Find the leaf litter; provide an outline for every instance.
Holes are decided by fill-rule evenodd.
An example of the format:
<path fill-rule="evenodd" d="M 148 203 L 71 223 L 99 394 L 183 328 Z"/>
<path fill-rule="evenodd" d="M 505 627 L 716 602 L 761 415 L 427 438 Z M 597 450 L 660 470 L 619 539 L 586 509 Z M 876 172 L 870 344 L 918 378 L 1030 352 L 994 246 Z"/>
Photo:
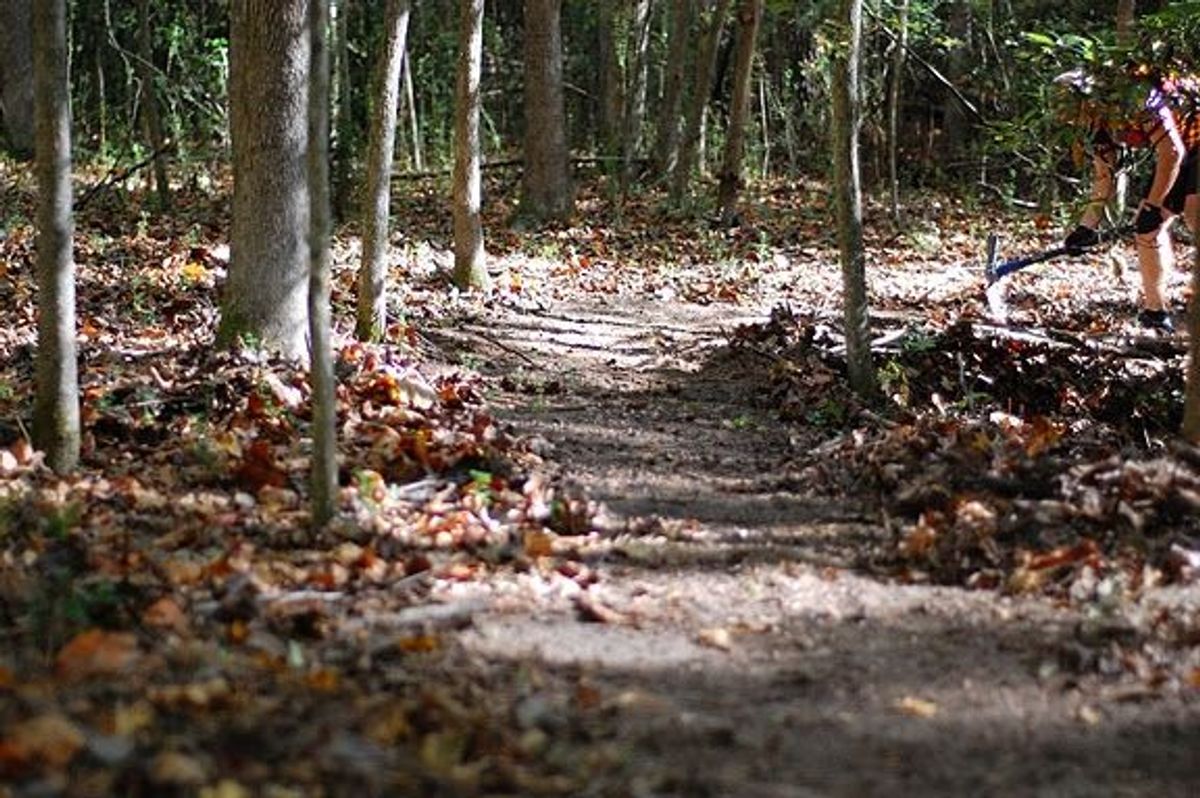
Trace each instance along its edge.
<path fill-rule="evenodd" d="M 34 329 L 31 229 L 19 224 L 0 242 L 0 293 L 12 315 L 0 338 L 0 674 L 0 776 L 21 794 L 156 795 L 172 791 L 219 796 L 333 794 L 578 794 L 623 794 L 631 758 L 611 726 L 631 705 L 663 713 L 662 698 L 646 693 L 610 692 L 577 673 L 550 673 L 531 663 L 482 670 L 454 636 L 485 606 L 534 604 L 539 590 L 565 589 L 581 618 L 606 625 L 637 626 L 640 614 L 587 590 L 605 576 L 588 562 L 596 507 L 544 462 L 542 448 L 496 419 L 486 399 L 495 387 L 464 363 L 445 363 L 426 331 L 486 314 L 479 300 L 448 288 L 435 195 L 421 187 L 396 207 L 409 225 L 392 272 L 403 314 L 380 346 L 342 341 L 337 354 L 342 513 L 335 527 L 314 536 L 307 527 L 308 377 L 294 366 L 253 353 L 208 350 L 229 252 L 221 238 L 222 200 L 183 196 L 178 214 L 131 233 L 139 196 L 112 191 L 86 209 L 76 231 L 85 456 L 80 473 L 61 479 L 43 468 L 21 424 L 32 396 Z M 1191 583 L 1199 567 L 1200 456 L 1162 443 L 1177 424 L 1182 370 L 1178 352 L 1105 349 L 1113 314 L 1030 278 L 1017 279 L 1016 316 L 1050 335 L 1007 334 L 977 315 L 972 271 L 946 263 L 971 257 L 971 237 L 928 227 L 934 242 L 893 239 L 870 242 L 890 270 L 872 280 L 886 330 L 879 348 L 888 403 L 882 408 L 828 400 L 846 396 L 831 273 L 825 268 L 800 283 L 784 276 L 833 256 L 817 215 L 795 226 L 793 209 L 818 202 L 819 186 L 768 186 L 763 205 L 731 232 L 664 216 L 651 198 L 629 198 L 618 228 L 601 223 L 518 237 L 493 224 L 497 291 L 489 301 L 518 309 L 543 308 L 564 297 L 641 296 L 706 305 L 785 297 L 767 323 L 731 332 L 729 350 L 762 366 L 772 406 L 795 430 L 785 456 L 792 490 L 868 497 L 891 531 L 890 539 L 861 554 L 860 567 L 889 579 L 1041 595 L 1097 608 L 1097 620 L 1059 660 L 1066 673 L 1131 674 L 1150 688 L 1200 685 L 1200 617 L 1163 609 L 1129 634 L 1104 607 L 1126 610 L 1151 585 Z M 334 294 L 340 318 L 351 316 L 354 241 L 340 238 Z M 732 657 L 742 645 L 742 630 L 710 625 L 696 632 L 698 643 Z M 933 719 L 939 703 L 909 694 L 894 704 L 901 714 Z M 542 585 L 523 596 L 485 587 L 516 577 Z M 605 199 L 584 193 L 582 204 L 605 209 Z M 10 200 L 29 212 L 27 192 Z M 947 210 L 965 228 L 970 214 Z M 548 387 L 507 386 L 544 395 Z"/>

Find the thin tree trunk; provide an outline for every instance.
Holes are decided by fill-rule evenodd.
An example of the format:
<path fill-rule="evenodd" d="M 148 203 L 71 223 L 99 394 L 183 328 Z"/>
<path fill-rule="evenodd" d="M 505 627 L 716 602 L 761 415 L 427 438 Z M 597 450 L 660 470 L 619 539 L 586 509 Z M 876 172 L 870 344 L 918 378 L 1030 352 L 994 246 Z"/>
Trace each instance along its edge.
<path fill-rule="evenodd" d="M 411 156 L 413 168 L 419 172 L 424 170 L 423 138 L 419 123 L 418 110 L 416 104 L 411 65 L 411 57 L 406 46 L 403 61 L 404 97 L 407 108 L 409 121 L 411 142 Z"/>
<path fill-rule="evenodd" d="M 651 10 L 651 0 L 633 0 L 634 5 L 626 70 L 627 81 L 621 139 L 622 167 L 622 185 L 628 184 L 634 176 L 634 165 L 642 144 L 642 129 L 645 116 L 649 64 L 648 57 Z"/>
<path fill-rule="evenodd" d="M 171 192 L 166 167 L 167 156 L 164 152 L 166 142 L 154 79 L 153 54 L 153 40 L 150 23 L 150 0 L 139 0 L 139 55 L 137 59 L 137 70 L 142 87 L 142 108 L 145 133 L 151 152 L 158 154 L 154 161 L 155 190 L 161 209 L 169 209 L 172 204 Z"/>
<path fill-rule="evenodd" d="M 848 374 L 851 387 L 860 397 L 872 397 L 877 390 L 870 348 L 869 307 L 866 289 L 859 161 L 859 129 L 860 125 L 859 74 L 861 56 L 862 0 L 840 0 L 836 26 L 839 36 L 833 47 L 833 120 L 832 143 L 839 246 L 843 274 L 844 314 Z"/>
<path fill-rule="evenodd" d="M 323 527 L 334 515 L 338 488 L 336 455 L 337 449 L 335 383 L 331 334 L 329 141 L 330 128 L 329 21 L 329 0 L 309 0 L 310 64 L 307 167 L 310 210 L 309 251 L 309 321 L 313 451 L 310 478 L 312 523 L 315 528 Z"/>
<path fill-rule="evenodd" d="M 671 198 L 674 205 L 681 204 L 689 189 L 692 173 L 696 166 L 703 134 L 705 110 L 707 106 L 715 73 L 720 40 L 732 0 L 716 0 L 715 8 L 710 6 L 709 21 L 705 28 L 699 45 L 692 88 L 686 113 L 678 160 L 671 184 Z"/>
<path fill-rule="evenodd" d="M 1133 38 L 1136 13 L 1136 0 L 1118 0 L 1116 26 L 1118 44 L 1129 44 Z"/>
<path fill-rule="evenodd" d="M 1188 346 L 1189 354 L 1186 381 L 1184 413 L 1181 432 L 1183 437 L 1193 444 L 1200 445 L 1200 246 L 1196 246 L 1194 254 L 1191 301 L 1189 302 L 1187 324 L 1189 342 Z M 1193 239 L 1200 237 L 1200 218 L 1193 218 L 1191 228 Z M 1195 166 L 1197 180 L 1200 181 L 1200 160 Z"/>
<path fill-rule="evenodd" d="M 621 131 L 624 101 L 624 84 L 616 42 L 620 3 L 613 0 L 601 3 L 598 22 L 598 60 L 601 66 L 600 82 L 601 112 L 601 127 L 605 154 L 615 156 L 620 152 Z"/>
<path fill-rule="evenodd" d="M 681 123 L 680 113 L 684 86 L 688 47 L 690 43 L 690 32 L 692 0 L 673 0 L 671 7 L 672 24 L 668 49 L 668 57 L 665 90 L 659 116 L 658 137 L 656 143 L 654 161 L 659 174 L 667 180 L 677 164 Z"/>
<path fill-rule="evenodd" d="M 888 99 L 888 153 L 889 177 L 893 220 L 899 225 L 902 221 L 902 211 L 900 199 L 900 185 L 898 169 L 899 126 L 904 67 L 908 40 L 908 24 L 909 0 L 901 0 L 897 13 L 898 17 L 897 39 L 892 59 Z"/>
<path fill-rule="evenodd" d="M 524 166 L 519 216 L 536 224 L 551 220 L 567 220 L 575 210 L 571 183 L 563 92 L 561 20 L 561 0 L 524 0 L 525 63 L 524 109 L 525 113 Z"/>
<path fill-rule="evenodd" d="M 486 289 L 488 281 L 486 269 L 481 210 L 482 195 L 481 186 L 480 89 L 482 68 L 484 0 L 460 0 L 461 14 L 459 53 L 456 93 L 455 140 L 455 159 L 453 185 L 454 244 L 455 252 L 454 282 L 461 289 Z"/>
<path fill-rule="evenodd" d="M 376 78 L 374 113 L 370 128 L 363 226 L 363 252 L 358 278 L 357 335 L 361 340 L 379 340 L 384 334 L 387 324 L 387 285 L 391 175 L 393 160 L 400 76 L 410 14 L 410 0 L 387 0 L 385 20 L 385 38 Z"/>
<path fill-rule="evenodd" d="M 755 44 L 763 10 L 762 0 L 742 0 L 738 21 L 739 25 L 735 61 L 734 81 L 729 124 L 727 132 L 718 189 L 718 204 L 723 222 L 729 225 L 737 216 L 737 201 L 743 179 L 743 169 L 746 133 L 750 113 L 752 81 Z"/>
<path fill-rule="evenodd" d="M 0 115 L 3 119 L 9 143 L 14 152 L 24 157 L 31 155 L 35 149 L 34 136 L 34 83 L 33 68 L 34 54 L 31 48 L 31 8 L 33 0 L 0 0 Z"/>
<path fill-rule="evenodd" d="M 957 85 L 965 74 L 970 56 L 970 46 L 972 27 L 972 6 L 965 0 L 957 0 L 950 5 L 948 29 L 954 41 L 947 58 L 947 76 L 953 84 Z M 943 128 L 946 154 L 952 157 L 960 155 L 964 152 L 968 142 L 968 118 L 959 97 L 949 90 L 943 92 Z"/>
<path fill-rule="evenodd" d="M 75 312 L 75 275 L 72 244 L 73 229 L 71 177 L 71 149 L 66 0 L 40 0 L 35 4 L 32 27 L 35 119 L 36 169 L 39 192 L 37 216 L 38 340 L 33 436 L 35 445 L 45 453 L 48 465 L 59 473 L 71 471 L 78 463 L 81 436 L 76 351 Z"/>
<path fill-rule="evenodd" d="M 334 0 L 332 24 L 333 28 L 332 75 L 335 112 L 332 163 L 332 206 L 334 216 L 339 219 L 345 219 L 352 204 L 355 144 L 356 140 L 353 115 L 351 73 L 349 59 L 349 10 L 350 0 Z"/>

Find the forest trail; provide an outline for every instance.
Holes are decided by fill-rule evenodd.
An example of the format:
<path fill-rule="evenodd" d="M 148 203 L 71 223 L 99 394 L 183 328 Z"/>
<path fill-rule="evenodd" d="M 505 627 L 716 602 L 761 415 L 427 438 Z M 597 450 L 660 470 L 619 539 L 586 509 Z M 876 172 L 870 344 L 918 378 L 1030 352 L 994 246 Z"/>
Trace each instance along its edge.
<path fill-rule="evenodd" d="M 873 545 L 891 533 L 871 502 L 818 496 L 788 467 L 793 445 L 771 402 L 766 376 L 771 364 L 752 351 L 727 349 L 728 334 L 738 323 L 764 322 L 768 309 L 598 298 L 558 303 L 537 312 L 496 310 L 438 335 L 444 351 L 482 371 L 501 392 L 488 398 L 498 415 L 545 453 L 548 467 L 598 506 L 597 533 L 558 539 L 594 572 L 589 580 L 548 578 L 518 585 L 475 585 L 466 594 L 488 604 L 459 639 L 486 669 L 504 662 L 535 673 L 533 698 L 513 699 L 534 718 L 558 712 L 585 719 L 593 776 L 589 794 L 752 796 L 1195 795 L 1197 720 L 1190 702 L 1088 675 L 1110 641 L 1131 633 L 1127 620 L 1097 619 L 1047 600 L 944 587 L 905 585 L 874 577 L 860 566 Z M 1148 595 L 1139 611 L 1151 618 L 1155 601 L 1196 601 L 1194 595 Z"/>

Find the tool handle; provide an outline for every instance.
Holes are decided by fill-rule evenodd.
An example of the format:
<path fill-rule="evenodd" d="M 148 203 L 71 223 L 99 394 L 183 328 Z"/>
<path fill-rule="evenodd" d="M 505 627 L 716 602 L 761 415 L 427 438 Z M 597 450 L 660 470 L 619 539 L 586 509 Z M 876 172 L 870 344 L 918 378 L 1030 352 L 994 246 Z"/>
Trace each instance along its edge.
<path fill-rule="evenodd" d="M 1007 275 L 1025 268 L 1029 266 L 1069 254 L 1075 251 L 1064 246 L 1060 246 L 1040 253 L 1013 259 L 995 265 L 989 270 L 988 279 L 989 283 Z"/>

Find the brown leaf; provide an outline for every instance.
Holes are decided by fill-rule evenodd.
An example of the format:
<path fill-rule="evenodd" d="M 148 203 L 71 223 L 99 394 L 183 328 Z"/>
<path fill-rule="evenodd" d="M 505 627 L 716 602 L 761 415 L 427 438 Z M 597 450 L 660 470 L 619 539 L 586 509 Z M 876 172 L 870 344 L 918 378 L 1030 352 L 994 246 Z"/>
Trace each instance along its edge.
<path fill-rule="evenodd" d="M 905 696 L 897 701 L 895 705 L 898 710 L 903 713 L 914 717 L 925 718 L 932 718 L 938 713 L 938 706 L 935 702 L 913 696 Z"/>
<path fill-rule="evenodd" d="M 55 768 L 65 768 L 85 745 L 85 736 L 73 721 L 60 714 L 52 712 L 19 723 L 10 728 L 7 736 L 0 744 L 4 751 L 0 756 L 0 766 L 5 759 L 24 766 L 39 764 Z"/>
<path fill-rule="evenodd" d="M 142 622 L 148 626 L 156 629 L 172 631 L 179 633 L 186 633 L 189 628 L 189 620 L 177 603 L 170 597 L 164 596 L 148 607 L 142 614 Z"/>
<path fill-rule="evenodd" d="M 93 678 L 117 676 L 128 672 L 140 661 L 141 655 L 136 638 L 133 634 L 92 629 L 79 634 L 60 649 L 56 658 L 56 672 L 59 677 L 69 681 L 80 681 Z"/>

